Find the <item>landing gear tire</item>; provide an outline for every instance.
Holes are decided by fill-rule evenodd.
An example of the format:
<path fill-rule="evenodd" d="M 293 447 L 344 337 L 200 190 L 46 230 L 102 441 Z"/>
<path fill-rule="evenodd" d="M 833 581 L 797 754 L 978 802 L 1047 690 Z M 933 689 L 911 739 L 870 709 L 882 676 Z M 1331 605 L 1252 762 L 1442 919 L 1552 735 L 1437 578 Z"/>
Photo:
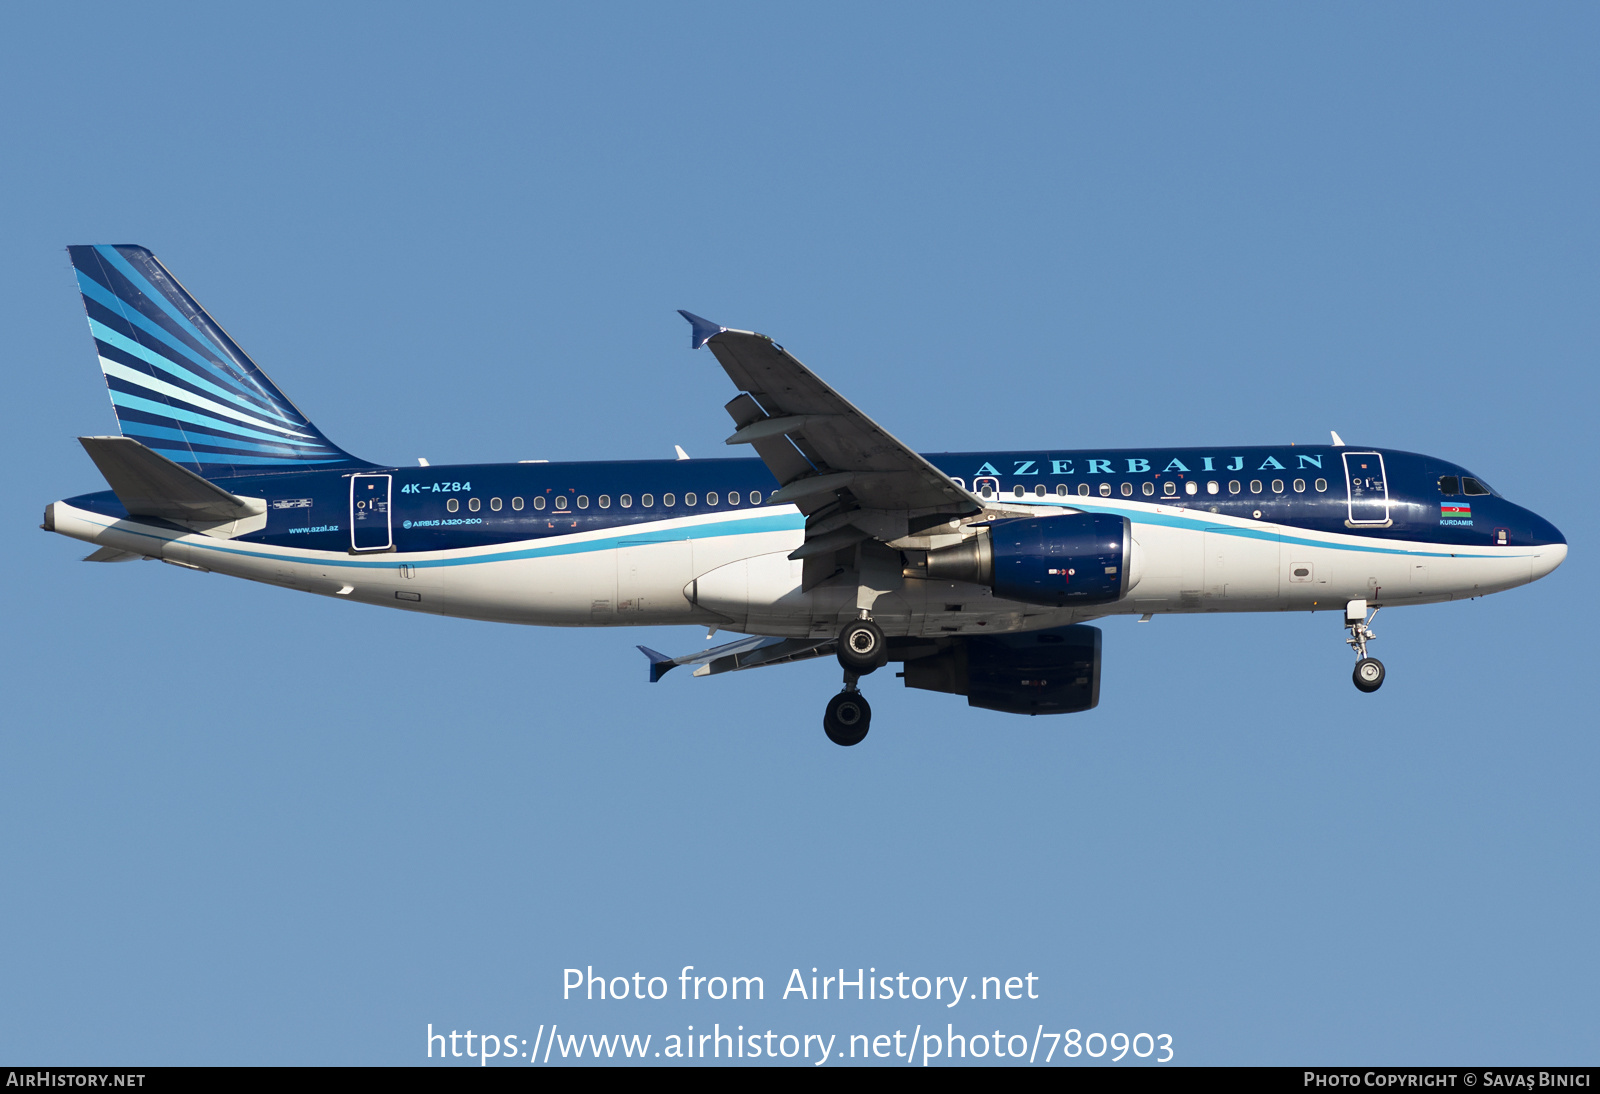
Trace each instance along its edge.
<path fill-rule="evenodd" d="M 1385 677 L 1385 670 L 1383 665 L 1379 660 L 1372 658 L 1363 658 L 1356 663 L 1353 673 L 1353 681 L 1356 687 L 1363 692 L 1370 693 L 1377 691 L 1381 686 Z"/>
<path fill-rule="evenodd" d="M 859 691 L 845 690 L 833 697 L 828 703 L 825 711 L 823 725 L 828 738 L 837 745 L 848 747 L 860 743 L 868 733 L 871 717 L 871 707 Z"/>
<path fill-rule="evenodd" d="M 844 626 L 840 633 L 837 645 L 837 658 L 845 672 L 859 676 L 869 674 L 886 662 L 887 641 L 881 628 L 872 620 L 854 620 Z"/>

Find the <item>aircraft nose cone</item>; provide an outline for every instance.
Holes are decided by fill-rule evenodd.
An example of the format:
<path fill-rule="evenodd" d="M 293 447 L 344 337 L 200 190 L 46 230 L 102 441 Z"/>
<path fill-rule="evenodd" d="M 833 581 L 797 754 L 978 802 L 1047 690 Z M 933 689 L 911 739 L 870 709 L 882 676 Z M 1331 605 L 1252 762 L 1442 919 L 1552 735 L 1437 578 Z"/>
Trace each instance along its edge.
<path fill-rule="evenodd" d="M 1532 564 L 1531 580 L 1536 580 L 1550 574 L 1565 560 L 1568 550 L 1567 541 L 1557 528 L 1544 518 L 1530 514 L 1530 533 L 1537 552 Z"/>
<path fill-rule="evenodd" d="M 1543 544 L 1557 545 L 1565 547 L 1567 542 L 1563 534 L 1550 522 L 1540 517 L 1535 517 L 1533 523 L 1533 533 L 1536 542 Z"/>

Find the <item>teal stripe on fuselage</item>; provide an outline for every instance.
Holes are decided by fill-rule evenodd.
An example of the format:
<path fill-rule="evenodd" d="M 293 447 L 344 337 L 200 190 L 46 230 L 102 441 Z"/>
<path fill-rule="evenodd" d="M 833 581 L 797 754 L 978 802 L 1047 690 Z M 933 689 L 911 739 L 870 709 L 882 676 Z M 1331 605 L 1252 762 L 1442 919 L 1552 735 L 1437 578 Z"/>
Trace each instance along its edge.
<path fill-rule="evenodd" d="M 1298 537 L 1261 529 L 1214 523 L 1206 518 L 1191 518 L 1140 510 L 1133 511 L 1109 506 L 1095 506 L 1088 498 L 1076 498 L 1056 503 L 1046 502 L 1041 508 L 1070 507 L 1092 512 L 1126 516 L 1136 524 L 1145 524 L 1221 534 L 1243 539 L 1274 540 L 1291 545 L 1369 553 L 1432 557 L 1460 557 L 1464 550 L 1417 550 L 1362 544 L 1351 544 Z M 1502 552 L 1491 555 L 1466 555 L 1472 557 L 1494 558 L 1515 557 Z M 1274 528 L 1294 527 L 1275 522 Z"/>
<path fill-rule="evenodd" d="M 798 513 L 737 517 L 682 527 L 645 531 L 635 526 L 610 536 L 585 539 L 566 537 L 556 543 L 453 558 L 422 560 L 401 552 L 386 553 L 380 558 L 343 558 L 313 557 L 313 552 L 275 553 L 278 549 L 250 551 L 191 541 L 195 549 L 282 562 L 295 562 L 358 570 L 388 569 L 401 563 L 424 568 L 455 567 L 604 551 L 635 544 L 803 530 L 804 518 Z M 1500 558 L 1528 556 L 1502 553 L 1480 555 L 1461 552 L 1415 550 L 1364 544 L 1331 542 L 1278 536 L 1251 528 L 1232 528 L 1198 519 L 1177 517 L 1167 514 L 1140 514 L 1132 518 L 1137 523 L 1151 523 L 1197 531 L 1212 531 L 1246 538 L 1271 539 L 1317 548 L 1403 556 Z M 163 542 L 170 538 L 139 532 L 128 533 Z"/>
<path fill-rule="evenodd" d="M 365 569 L 393 568 L 403 559 L 407 565 L 423 568 L 453 567 L 609 550 L 628 545 L 775 532 L 804 530 L 804 518 L 800 513 L 745 516 L 654 532 L 641 532 L 635 527 L 607 537 L 579 541 L 567 540 L 547 545 L 457 558 L 419 560 L 399 552 L 385 552 L 382 559 L 309 558 L 308 552 L 285 555 L 259 551 L 244 551 L 211 543 L 190 543 L 195 548 L 226 554 L 286 562 L 305 562 L 325 566 Z M 167 542 L 172 538 L 125 530 L 119 531 Z"/>

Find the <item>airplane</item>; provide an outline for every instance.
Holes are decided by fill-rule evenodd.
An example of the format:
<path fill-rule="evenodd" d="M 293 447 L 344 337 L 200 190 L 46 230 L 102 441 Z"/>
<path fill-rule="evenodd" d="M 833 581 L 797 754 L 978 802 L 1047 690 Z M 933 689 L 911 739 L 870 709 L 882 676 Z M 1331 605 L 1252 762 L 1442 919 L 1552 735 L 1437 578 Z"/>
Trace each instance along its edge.
<path fill-rule="evenodd" d="M 95 545 L 88 562 L 151 559 L 364 604 L 498 622 L 552 626 L 698 625 L 746 636 L 713 648 L 674 657 L 643 647 L 652 684 L 680 665 L 707 676 L 834 655 L 844 686 L 825 706 L 824 732 L 838 746 L 862 742 L 872 717 L 859 680 L 894 661 L 905 686 L 965 696 L 971 707 L 1029 715 L 1082 712 L 1098 705 L 1103 643 L 1094 618 L 1218 612 L 1339 611 L 1355 656 L 1354 686 L 1375 693 L 1386 671 L 1367 651 L 1379 609 L 1473 598 L 1527 584 L 1552 572 L 1567 556 L 1566 540 L 1550 522 L 1500 495 L 1481 476 L 1440 458 L 1375 447 L 1282 445 L 917 454 L 763 334 L 723 327 L 687 312 L 693 350 L 708 347 L 739 393 L 726 405 L 734 430 L 725 443 L 752 448 L 755 457 L 591 462 L 403 466 L 365 462 L 335 445 L 276 386 L 147 249 L 129 244 L 68 247 L 121 434 L 78 438 L 110 488 L 49 503 L 42 528 Z"/>

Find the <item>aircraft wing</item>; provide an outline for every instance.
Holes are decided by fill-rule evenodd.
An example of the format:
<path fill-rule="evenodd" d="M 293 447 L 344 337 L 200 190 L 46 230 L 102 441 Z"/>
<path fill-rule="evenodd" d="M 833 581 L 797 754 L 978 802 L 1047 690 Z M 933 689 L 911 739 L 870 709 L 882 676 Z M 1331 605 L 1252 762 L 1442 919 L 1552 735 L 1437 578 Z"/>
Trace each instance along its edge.
<path fill-rule="evenodd" d="M 766 335 L 724 328 L 686 312 L 679 312 L 693 325 L 693 347 L 708 346 L 742 394 L 726 405 L 738 429 L 726 443 L 751 445 L 781 483 L 768 504 L 794 503 L 807 517 L 806 543 L 790 557 L 805 558 L 846 548 L 867 539 L 891 542 L 926 528 L 983 511 L 978 499 L 867 416 Z"/>

